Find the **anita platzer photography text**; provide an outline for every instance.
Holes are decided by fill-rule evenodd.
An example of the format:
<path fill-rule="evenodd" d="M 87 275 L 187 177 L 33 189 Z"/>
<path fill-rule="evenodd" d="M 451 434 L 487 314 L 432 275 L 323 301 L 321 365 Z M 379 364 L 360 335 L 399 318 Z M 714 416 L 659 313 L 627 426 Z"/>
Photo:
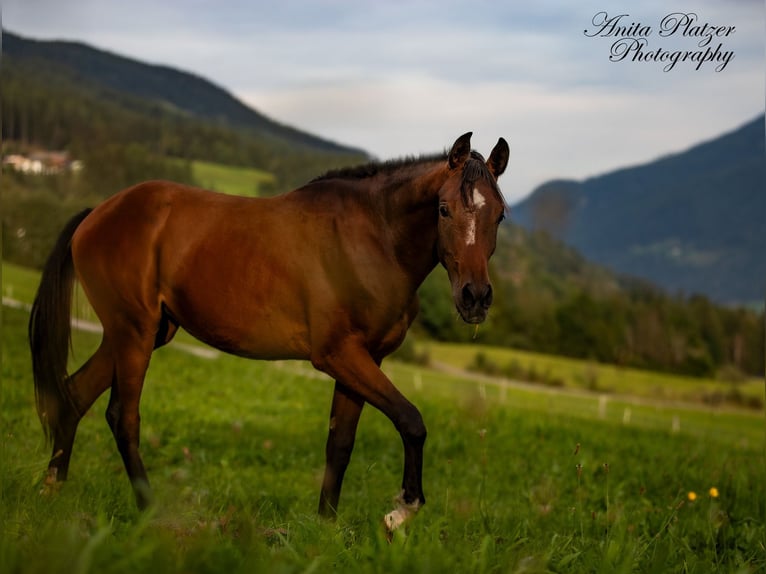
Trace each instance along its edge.
<path fill-rule="evenodd" d="M 664 64 L 663 71 L 670 72 L 679 64 L 691 63 L 697 71 L 709 63 L 716 72 L 723 72 L 735 56 L 734 51 L 726 49 L 725 43 L 736 31 L 736 25 L 714 24 L 702 21 L 696 13 L 673 12 L 666 15 L 661 19 L 656 27 L 639 21 L 633 21 L 629 14 L 609 15 L 606 11 L 595 13 L 592 19 L 592 27 L 583 31 L 587 37 L 613 38 L 609 53 L 609 59 L 613 62 L 657 62 Z M 662 39 L 668 44 L 680 38 L 693 44 L 690 48 L 672 47 L 657 45 Z M 655 29 L 658 40 L 654 41 Z"/>

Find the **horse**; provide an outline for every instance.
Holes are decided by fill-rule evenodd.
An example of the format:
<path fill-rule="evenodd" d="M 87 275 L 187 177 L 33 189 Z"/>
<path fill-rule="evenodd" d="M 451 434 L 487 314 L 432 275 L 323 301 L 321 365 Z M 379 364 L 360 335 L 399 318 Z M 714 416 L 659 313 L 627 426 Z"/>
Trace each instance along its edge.
<path fill-rule="evenodd" d="M 497 229 L 507 209 L 496 181 L 508 164 L 509 144 L 501 137 L 487 160 L 471 149 L 470 132 L 458 138 L 448 152 L 331 171 L 290 192 L 270 198 L 246 198 L 221 194 L 166 181 L 148 181 L 126 189 L 73 217 L 64 228 L 46 262 L 30 315 L 29 334 L 37 411 L 52 451 L 44 484 L 51 486 L 66 480 L 78 422 L 102 393 L 111 388 L 106 418 L 123 461 L 139 510 L 151 505 L 152 494 L 139 450 L 141 392 L 152 352 L 168 343 L 181 326 L 200 341 L 228 353 L 251 359 L 303 359 L 335 380 L 325 453 L 326 463 L 320 494 L 319 515 L 335 518 L 343 479 L 352 451 L 359 417 L 365 402 L 382 411 L 400 434 L 404 449 L 403 480 L 395 508 L 383 518 L 390 532 L 409 520 L 425 502 L 422 484 L 423 449 L 427 431 L 421 415 L 380 369 L 381 361 L 400 345 L 418 310 L 417 288 L 439 263 L 446 268 L 457 313 L 465 322 L 477 325 L 486 319 L 493 297 L 487 264 L 495 249 Z M 74 281 L 78 280 L 103 327 L 103 337 L 95 353 L 71 376 L 66 373 L 71 339 L 71 304 Z"/>

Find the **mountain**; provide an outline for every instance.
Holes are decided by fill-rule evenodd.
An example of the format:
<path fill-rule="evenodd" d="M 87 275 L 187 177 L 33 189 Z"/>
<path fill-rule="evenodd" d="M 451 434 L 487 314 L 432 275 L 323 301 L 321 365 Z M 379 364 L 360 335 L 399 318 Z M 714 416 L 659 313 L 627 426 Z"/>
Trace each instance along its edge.
<path fill-rule="evenodd" d="M 766 289 L 766 199 L 765 118 L 760 116 L 736 130 L 682 152 L 646 164 L 619 170 L 583 181 L 557 180 L 544 183 L 512 210 L 514 221 L 527 228 L 544 230 L 577 249 L 589 259 L 621 272 L 644 278 L 672 292 L 701 293 L 723 303 L 745 303 L 762 302 Z"/>
<path fill-rule="evenodd" d="M 92 47 L 82 43 L 65 41 L 40 41 L 25 38 L 3 29 L 2 42 L 2 55 L 22 64 L 35 65 L 42 63 L 60 73 L 68 74 L 79 82 L 83 82 L 143 100 L 160 103 L 165 107 L 199 118 L 226 124 L 237 129 L 244 129 L 285 142 L 291 145 L 327 152 L 366 155 L 363 151 L 327 140 L 277 122 L 242 103 L 226 90 L 197 75 L 160 65 L 152 65 Z"/>

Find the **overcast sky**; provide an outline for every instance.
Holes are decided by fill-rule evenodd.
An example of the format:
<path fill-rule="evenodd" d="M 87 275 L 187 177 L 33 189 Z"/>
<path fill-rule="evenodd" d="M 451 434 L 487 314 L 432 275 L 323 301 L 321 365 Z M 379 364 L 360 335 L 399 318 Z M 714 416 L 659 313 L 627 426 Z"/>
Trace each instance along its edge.
<path fill-rule="evenodd" d="M 645 162 L 733 129 L 763 112 L 765 99 L 766 35 L 764 0 L 653 0 L 638 2 L 593 0 L 520 2 L 479 0 L 364 1 L 360 0 L 169 0 L 5 0 L 2 4 L 3 27 L 30 38 L 77 40 L 150 63 L 165 64 L 200 75 L 223 87 L 268 116 L 338 142 L 363 148 L 380 159 L 444 150 L 464 131 L 474 131 L 474 147 L 486 155 L 501 135 L 511 144 L 511 164 L 500 185 L 512 203 L 553 177 L 582 178 L 620 167 Z M 688 52 L 731 52 L 735 56 L 716 72 L 724 60 L 713 63 L 679 62 L 667 72 L 668 61 L 632 61 L 633 51 L 622 61 L 610 62 L 611 46 L 621 38 L 596 35 L 605 10 L 610 18 L 625 14 L 620 25 L 640 24 L 638 34 L 645 37 L 644 55 L 661 50 Z M 693 37 L 682 24 L 673 35 L 661 36 L 660 23 L 668 13 L 696 13 L 696 25 L 734 26 L 727 36 Z"/>

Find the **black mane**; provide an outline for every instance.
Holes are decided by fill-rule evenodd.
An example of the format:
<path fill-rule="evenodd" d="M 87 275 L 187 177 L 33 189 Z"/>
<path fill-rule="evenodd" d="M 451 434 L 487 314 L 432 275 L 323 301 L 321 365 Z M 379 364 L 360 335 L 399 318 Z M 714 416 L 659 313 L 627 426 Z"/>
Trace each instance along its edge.
<path fill-rule="evenodd" d="M 413 156 L 383 161 L 374 161 L 370 163 L 330 170 L 324 174 L 317 177 L 310 181 L 310 183 L 334 179 L 351 179 L 355 180 L 367 178 L 382 174 L 389 174 L 406 167 L 432 162 L 441 161 L 446 161 L 447 157 L 447 152 L 441 154 L 423 155 L 417 157 Z"/>
<path fill-rule="evenodd" d="M 331 170 L 311 180 L 309 184 L 331 180 L 359 180 L 381 175 L 387 175 L 408 167 L 448 160 L 448 151 L 440 154 L 413 156 L 383 161 L 375 161 L 365 164 Z M 470 155 L 463 168 L 463 179 L 461 187 L 461 199 L 465 207 L 473 207 L 473 189 L 478 180 L 483 179 L 489 183 L 491 188 L 502 203 L 507 212 L 508 206 L 482 155 L 475 151 L 471 151 Z"/>

